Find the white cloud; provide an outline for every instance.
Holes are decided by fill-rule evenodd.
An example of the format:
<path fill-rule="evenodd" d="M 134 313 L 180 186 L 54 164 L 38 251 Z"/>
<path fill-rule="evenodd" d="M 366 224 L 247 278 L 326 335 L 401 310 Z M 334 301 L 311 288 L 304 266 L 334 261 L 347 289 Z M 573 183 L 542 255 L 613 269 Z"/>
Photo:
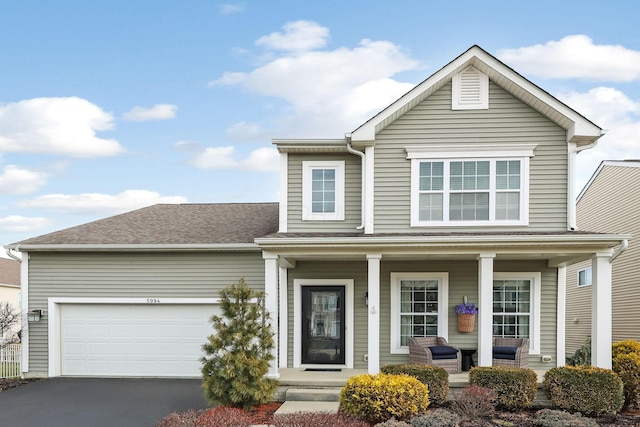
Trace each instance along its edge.
<path fill-rule="evenodd" d="M 157 104 L 149 108 L 137 106 L 122 115 L 124 120 L 140 122 L 144 121 L 163 120 L 173 119 L 176 116 L 177 106 L 170 104 Z"/>
<path fill-rule="evenodd" d="M 301 20 L 287 23 L 283 26 L 284 32 L 274 32 L 266 36 L 259 38 L 256 42 L 256 46 L 262 46 L 268 49 L 288 51 L 305 51 L 317 49 L 325 46 L 329 35 L 329 29 L 311 21 Z"/>
<path fill-rule="evenodd" d="M 14 152 L 63 155 L 74 157 L 100 157 L 117 155 L 125 150 L 116 140 L 96 137 L 96 132 L 113 129 L 113 116 L 87 100 L 75 97 L 65 98 L 36 98 L 8 104 L 0 105 L 0 152 Z"/>
<path fill-rule="evenodd" d="M 4 217 L 0 217 L 0 231 L 9 232 L 30 232 L 43 229 L 52 225 L 48 219 L 40 217 L 27 217 L 15 215 Z"/>
<path fill-rule="evenodd" d="M 103 215 L 124 212 L 159 203 L 165 203 L 169 204 L 180 203 L 187 203 L 187 198 L 180 196 L 163 196 L 156 192 L 145 190 L 127 190 L 115 195 L 96 193 L 87 193 L 75 195 L 55 194 L 51 194 L 35 198 L 35 199 L 18 202 L 19 208 L 37 208 L 50 210 L 64 213 L 81 214 L 99 214 Z"/>
<path fill-rule="evenodd" d="M 245 157 L 236 155 L 235 148 L 231 146 L 219 147 L 201 147 L 197 144 L 183 141 L 176 144 L 178 148 L 184 151 L 193 153 L 188 163 L 199 169 L 210 170 L 235 170 L 259 172 L 278 172 L 279 168 L 279 154 L 275 148 L 267 147 L 257 149 L 252 151 Z"/>
<path fill-rule="evenodd" d="M 48 176 L 46 173 L 22 168 L 14 165 L 6 165 L 0 174 L 0 194 L 11 195 L 27 194 L 36 191 L 46 183 Z"/>
<path fill-rule="evenodd" d="M 560 78 L 567 79 L 576 78 L 593 81 L 629 82 L 640 78 L 640 52 L 628 49 L 619 45 L 598 45 L 593 43 L 592 39 L 585 35 L 569 35 L 558 41 L 552 41 L 542 44 L 514 49 L 507 49 L 499 51 L 497 56 L 506 63 L 515 68 L 520 72 L 545 78 Z"/>
<path fill-rule="evenodd" d="M 243 3 L 237 3 L 235 4 L 228 3 L 224 4 L 221 4 L 218 6 L 218 10 L 220 14 L 225 15 L 229 15 L 234 14 L 241 13 L 245 11 L 246 7 Z"/>
<path fill-rule="evenodd" d="M 268 137 L 266 132 L 258 125 L 244 122 L 239 122 L 232 125 L 226 132 L 228 139 L 232 141 L 254 141 L 263 140 Z"/>
<path fill-rule="evenodd" d="M 416 68 L 420 65 L 397 46 L 387 41 L 362 40 L 354 49 L 344 47 L 332 50 L 315 50 L 325 45 L 329 30 L 312 22 L 301 21 L 285 25 L 284 33 L 274 33 L 259 39 L 259 45 L 283 51 L 279 56 L 249 72 L 227 72 L 209 85 L 239 86 L 252 93 L 284 100 L 288 104 L 281 117 L 281 126 L 297 137 L 340 137 L 353 130 L 380 110 L 412 88 L 413 84 L 400 82 L 391 78 L 394 74 Z"/>

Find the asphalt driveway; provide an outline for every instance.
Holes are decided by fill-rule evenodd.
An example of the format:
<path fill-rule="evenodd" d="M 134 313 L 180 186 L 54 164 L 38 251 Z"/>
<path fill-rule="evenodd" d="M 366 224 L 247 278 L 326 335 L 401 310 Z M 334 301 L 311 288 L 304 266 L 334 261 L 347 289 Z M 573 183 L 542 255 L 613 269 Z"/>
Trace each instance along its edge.
<path fill-rule="evenodd" d="M 37 426 L 56 427 L 152 427 L 168 413 L 208 407 L 201 388 L 201 379 L 101 379 L 79 378 L 52 378 L 42 380 L 16 388 L 0 392 L 0 425 L 16 427 L 33 427 Z"/>

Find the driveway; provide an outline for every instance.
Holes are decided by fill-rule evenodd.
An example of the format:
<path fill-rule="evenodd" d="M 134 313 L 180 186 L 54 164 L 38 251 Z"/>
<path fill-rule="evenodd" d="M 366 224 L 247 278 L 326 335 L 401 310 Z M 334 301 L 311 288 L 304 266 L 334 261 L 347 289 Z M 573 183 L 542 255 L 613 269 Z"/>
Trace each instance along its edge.
<path fill-rule="evenodd" d="M 19 427 L 47 426 L 52 427 L 152 427 L 168 413 L 208 407 L 201 388 L 201 379 L 102 379 L 80 378 L 52 378 L 42 380 L 9 390 L 0 392 L 0 425 Z"/>

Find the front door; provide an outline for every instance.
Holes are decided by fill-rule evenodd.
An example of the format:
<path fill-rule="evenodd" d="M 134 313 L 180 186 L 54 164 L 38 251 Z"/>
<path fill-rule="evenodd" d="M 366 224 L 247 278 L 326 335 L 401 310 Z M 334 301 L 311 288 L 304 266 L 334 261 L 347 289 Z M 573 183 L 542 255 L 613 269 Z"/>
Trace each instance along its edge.
<path fill-rule="evenodd" d="M 326 364 L 345 365 L 345 286 L 303 286 L 301 290 L 302 298 L 302 360 L 302 364 Z"/>

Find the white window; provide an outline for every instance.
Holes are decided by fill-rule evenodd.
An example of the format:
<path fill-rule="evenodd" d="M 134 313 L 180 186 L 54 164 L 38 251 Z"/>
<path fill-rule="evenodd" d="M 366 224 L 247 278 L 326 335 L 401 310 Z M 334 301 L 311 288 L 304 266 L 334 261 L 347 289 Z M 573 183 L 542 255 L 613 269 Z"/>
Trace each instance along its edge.
<path fill-rule="evenodd" d="M 578 271 L 578 287 L 586 286 L 590 286 L 592 283 L 592 269 L 593 268 L 589 267 Z"/>
<path fill-rule="evenodd" d="M 440 147 L 407 147 L 407 157 L 412 160 L 411 179 L 411 226 L 465 226 L 488 225 L 528 225 L 528 186 L 529 158 L 533 152 L 533 146 L 519 147 L 509 150 L 507 146 L 502 152 L 499 147 L 479 144 L 465 146 L 455 152 L 440 151 Z M 479 158 L 467 158 L 469 151 L 479 151 Z"/>
<path fill-rule="evenodd" d="M 344 161 L 305 161 L 303 164 L 303 195 L 302 220 L 344 220 L 344 196 L 345 174 L 345 165 Z"/>
<path fill-rule="evenodd" d="M 540 273 L 494 273 L 493 292 L 493 337 L 530 338 L 530 353 L 539 355 L 540 323 Z"/>
<path fill-rule="evenodd" d="M 408 353 L 408 338 L 416 336 L 438 336 L 448 338 L 448 320 L 447 313 L 448 291 L 448 273 L 391 273 L 391 353 Z"/>

